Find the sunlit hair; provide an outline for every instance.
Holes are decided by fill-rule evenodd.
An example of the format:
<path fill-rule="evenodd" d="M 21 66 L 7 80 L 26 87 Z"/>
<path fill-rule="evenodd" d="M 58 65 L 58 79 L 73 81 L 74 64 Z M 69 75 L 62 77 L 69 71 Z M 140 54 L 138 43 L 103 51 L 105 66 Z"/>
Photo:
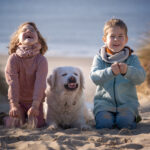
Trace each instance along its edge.
<path fill-rule="evenodd" d="M 18 27 L 18 28 L 16 32 L 14 32 L 11 38 L 9 45 L 9 54 L 15 53 L 17 48 L 19 44 L 19 35 L 21 32 L 21 28 L 22 30 L 23 26 L 28 25 L 34 26 L 33 27 L 37 33 L 39 42 L 41 45 L 40 53 L 43 55 L 44 55 L 48 48 L 45 40 L 40 33 L 35 24 L 36 23 L 30 22 L 26 22 L 22 24 Z"/>
<path fill-rule="evenodd" d="M 106 37 L 108 33 L 109 32 L 107 32 L 109 28 L 116 27 L 117 26 L 124 30 L 125 32 L 126 37 L 127 35 L 128 30 L 126 24 L 120 19 L 112 18 L 114 19 L 111 19 L 105 23 L 103 31 L 104 33 L 104 37 Z"/>

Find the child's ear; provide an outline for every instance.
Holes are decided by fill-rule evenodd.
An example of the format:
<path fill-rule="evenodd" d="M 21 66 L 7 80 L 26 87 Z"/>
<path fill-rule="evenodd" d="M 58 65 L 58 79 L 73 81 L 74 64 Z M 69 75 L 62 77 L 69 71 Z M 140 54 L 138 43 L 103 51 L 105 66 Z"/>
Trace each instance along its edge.
<path fill-rule="evenodd" d="M 126 36 L 126 44 L 128 41 L 128 36 Z"/>
<path fill-rule="evenodd" d="M 17 43 L 17 46 L 21 45 L 21 43 L 20 42 Z M 19 41 L 19 40 L 18 40 Z"/>
<path fill-rule="evenodd" d="M 106 37 L 104 35 L 102 39 L 105 44 L 106 41 Z"/>

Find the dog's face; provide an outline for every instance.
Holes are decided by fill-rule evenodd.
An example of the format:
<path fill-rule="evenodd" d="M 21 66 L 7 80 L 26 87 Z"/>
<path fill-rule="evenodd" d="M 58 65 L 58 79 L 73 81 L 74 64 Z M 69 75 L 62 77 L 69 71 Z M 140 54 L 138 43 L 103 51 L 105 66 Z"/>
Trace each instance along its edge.
<path fill-rule="evenodd" d="M 59 90 L 74 91 L 80 88 L 83 88 L 83 75 L 80 69 L 79 68 L 71 67 L 59 67 L 55 69 L 48 79 L 48 82 L 51 88 L 51 90 L 57 88 L 57 90 Z"/>

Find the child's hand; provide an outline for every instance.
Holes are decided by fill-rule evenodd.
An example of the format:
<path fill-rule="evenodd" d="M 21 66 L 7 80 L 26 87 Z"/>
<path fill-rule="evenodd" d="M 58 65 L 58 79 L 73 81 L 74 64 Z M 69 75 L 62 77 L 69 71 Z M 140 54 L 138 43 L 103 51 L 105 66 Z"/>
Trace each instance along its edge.
<path fill-rule="evenodd" d="M 14 117 L 19 117 L 20 113 L 20 111 L 18 107 L 14 106 L 12 106 L 9 112 L 9 116 Z"/>
<path fill-rule="evenodd" d="M 118 63 L 116 62 L 117 63 L 113 63 L 111 66 L 112 71 L 114 75 L 116 75 L 120 74 L 120 71 Z"/>
<path fill-rule="evenodd" d="M 28 113 L 27 111 L 28 116 L 35 116 L 35 117 L 39 115 L 39 110 L 35 107 L 32 106 L 28 111 Z"/>
<path fill-rule="evenodd" d="M 119 63 L 120 74 L 121 73 L 123 75 L 125 75 L 127 71 L 127 64 L 123 63 Z"/>

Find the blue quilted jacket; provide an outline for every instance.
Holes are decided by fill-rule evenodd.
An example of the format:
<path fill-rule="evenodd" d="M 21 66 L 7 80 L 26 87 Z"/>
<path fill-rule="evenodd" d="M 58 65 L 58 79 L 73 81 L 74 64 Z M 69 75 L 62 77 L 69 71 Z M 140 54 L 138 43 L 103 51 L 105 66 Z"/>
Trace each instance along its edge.
<path fill-rule="evenodd" d="M 137 56 L 132 54 L 132 55 L 128 57 L 128 59 L 124 61 L 128 66 L 127 72 L 124 76 L 120 74 L 116 76 L 112 73 L 111 64 L 107 63 L 103 61 L 100 55 L 96 55 L 94 58 L 91 70 L 91 74 L 90 75 L 92 80 L 96 85 L 97 87 L 94 99 L 94 111 L 95 117 L 98 112 L 102 111 L 119 112 L 125 110 L 130 110 L 136 116 L 138 116 L 138 108 L 139 106 L 138 99 L 135 86 L 142 83 L 145 79 L 146 75 L 144 70 L 140 64 L 140 63 Z"/>

